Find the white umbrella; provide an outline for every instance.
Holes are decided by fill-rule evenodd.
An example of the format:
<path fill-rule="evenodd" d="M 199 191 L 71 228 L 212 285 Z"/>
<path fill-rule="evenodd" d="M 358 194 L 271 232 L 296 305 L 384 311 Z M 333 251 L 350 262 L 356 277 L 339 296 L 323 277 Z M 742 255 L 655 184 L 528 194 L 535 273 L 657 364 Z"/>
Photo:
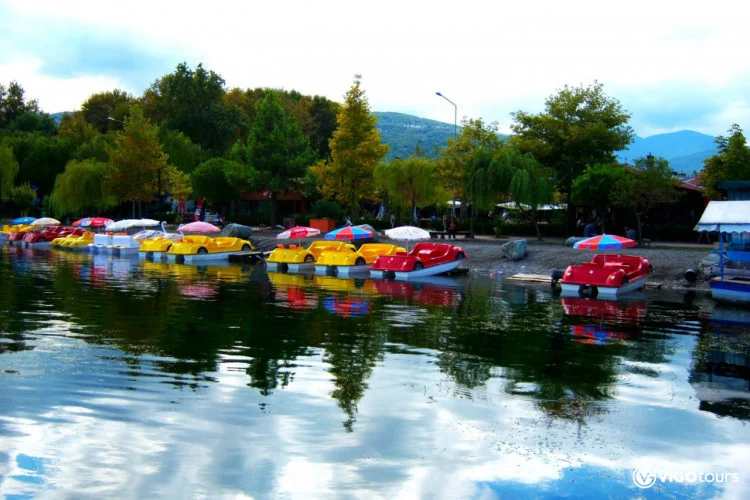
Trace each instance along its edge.
<path fill-rule="evenodd" d="M 41 226 L 60 225 L 60 221 L 57 220 L 53 218 L 48 217 L 44 217 L 35 220 L 30 224 L 36 226 Z"/>
<path fill-rule="evenodd" d="M 150 227 L 159 225 L 159 221 L 151 219 L 124 219 L 105 226 L 105 231 L 111 232 L 114 231 L 122 231 L 134 227 Z"/>
<path fill-rule="evenodd" d="M 411 241 L 428 240 L 431 238 L 429 232 L 418 227 L 412 226 L 402 226 L 390 229 L 384 231 L 387 237 L 393 240 L 402 241 Z"/>

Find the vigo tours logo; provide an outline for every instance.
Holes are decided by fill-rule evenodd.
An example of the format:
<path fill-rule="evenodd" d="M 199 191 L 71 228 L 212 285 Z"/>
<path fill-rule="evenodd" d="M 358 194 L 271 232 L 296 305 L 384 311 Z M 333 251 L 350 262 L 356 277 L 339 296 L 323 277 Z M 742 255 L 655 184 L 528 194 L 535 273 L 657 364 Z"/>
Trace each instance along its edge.
<path fill-rule="evenodd" d="M 735 483 L 739 482 L 739 476 L 737 472 L 699 473 L 692 471 L 683 473 L 681 472 L 656 473 L 646 468 L 638 468 L 633 471 L 632 479 L 636 486 L 640 488 L 645 489 L 652 487 L 658 481 L 665 483 Z"/>

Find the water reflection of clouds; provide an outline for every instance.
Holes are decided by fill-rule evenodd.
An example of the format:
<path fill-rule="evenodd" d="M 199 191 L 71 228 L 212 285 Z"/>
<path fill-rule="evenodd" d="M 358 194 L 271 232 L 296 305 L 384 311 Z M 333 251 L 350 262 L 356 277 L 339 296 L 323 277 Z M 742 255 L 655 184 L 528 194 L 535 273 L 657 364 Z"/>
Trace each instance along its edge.
<path fill-rule="evenodd" d="M 492 378 L 485 389 L 486 400 L 467 400 L 451 396 L 450 382 L 432 363 L 433 356 L 389 355 L 368 382 L 370 389 L 360 402 L 355 432 L 347 433 L 341 427 L 342 413 L 330 396 L 332 389 L 328 365 L 320 361 L 322 351 L 316 351 L 296 371 L 298 382 L 266 399 L 246 387 L 247 379 L 236 360 L 212 375 L 218 382 L 197 393 L 162 389 L 155 393 L 140 390 L 154 387 L 130 380 L 136 391 L 122 391 L 125 379 L 111 370 L 107 388 L 72 406 L 53 396 L 25 401 L 32 406 L 26 419 L 3 417 L 2 446 L 11 456 L 53 457 L 43 475 L 45 488 L 55 488 L 55 496 L 106 494 L 129 497 L 246 494 L 256 496 L 302 495 L 316 497 L 340 495 L 432 497 L 445 498 L 475 497 L 488 492 L 524 495 L 544 491 L 590 492 L 591 484 L 570 489 L 570 477 L 586 477 L 603 485 L 606 495 L 634 492 L 629 471 L 643 463 L 708 471 L 743 468 L 750 451 L 742 424 L 732 419 L 719 420 L 686 404 L 663 422 L 637 417 L 670 387 L 678 384 L 678 395 L 687 390 L 685 379 L 664 377 L 656 387 L 631 382 L 634 393 L 621 399 L 620 410 L 588 422 L 583 428 L 576 422 L 550 419 L 536 408 L 533 397 L 508 396 L 504 389 L 506 379 Z M 28 485 L 11 478 L 24 472 L 13 466 L 3 472 L 6 495 L 28 491 Z M 685 436 L 681 446 L 674 439 L 656 440 L 660 433 L 682 425 L 684 429 L 705 429 L 700 435 Z M 747 483 L 734 488 L 738 498 L 747 492 Z M 587 467 L 603 471 L 588 476 Z M 271 403 L 264 413 L 257 405 Z"/>
<path fill-rule="evenodd" d="M 265 398 L 248 385 L 247 358 L 236 354 L 243 350 L 236 344 L 214 371 L 195 376 L 215 380 L 195 387 L 168 384 L 178 377 L 164 372 L 160 364 L 174 360 L 152 356 L 124 359 L 119 351 L 68 339 L 22 356 L 35 356 L 33 367 L 54 367 L 57 372 L 50 385 L 25 365 L 18 376 L 0 376 L 0 446 L 8 460 L 0 458 L 0 477 L 6 495 L 25 492 L 60 497 L 104 495 L 122 497 L 172 497 L 252 495 L 257 497 L 300 496 L 436 497 L 517 496 L 567 494 L 574 496 L 623 496 L 639 494 L 629 476 L 633 468 L 645 464 L 695 469 L 699 471 L 742 470 L 750 453 L 748 433 L 741 421 L 699 411 L 689 376 L 696 335 L 674 335 L 669 340 L 674 348 L 666 362 L 632 361 L 623 353 L 612 399 L 603 402 L 611 410 L 583 420 L 557 419 L 540 410 L 532 390 L 508 392 L 507 367 L 493 367 L 490 379 L 469 391 L 440 369 L 437 359 L 443 352 L 405 345 L 408 355 L 387 351 L 367 380 L 368 389 L 357 403 L 357 419 L 351 433 L 341 426 L 347 417 L 332 396 L 335 388 L 331 365 L 323 361 L 326 349 L 312 348 L 294 359 L 295 382 Z M 34 476 L 17 464 L 19 455 L 44 461 L 43 484 L 20 481 L 11 476 Z M 428 310 L 411 305 L 385 304 L 386 317 L 401 307 L 402 319 Z M 747 476 L 721 495 L 748 498 Z M 690 496 L 697 490 L 689 486 L 665 493 Z M 637 365 L 654 373 L 646 376 L 628 368 Z"/>

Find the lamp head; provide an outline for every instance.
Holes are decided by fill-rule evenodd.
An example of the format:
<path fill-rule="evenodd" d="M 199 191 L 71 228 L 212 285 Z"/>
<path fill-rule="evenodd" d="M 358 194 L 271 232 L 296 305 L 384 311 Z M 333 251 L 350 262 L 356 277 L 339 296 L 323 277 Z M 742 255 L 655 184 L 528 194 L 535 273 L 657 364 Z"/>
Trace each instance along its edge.
<path fill-rule="evenodd" d="M 436 96 L 437 95 L 442 97 L 442 94 L 440 92 L 436 92 Z"/>

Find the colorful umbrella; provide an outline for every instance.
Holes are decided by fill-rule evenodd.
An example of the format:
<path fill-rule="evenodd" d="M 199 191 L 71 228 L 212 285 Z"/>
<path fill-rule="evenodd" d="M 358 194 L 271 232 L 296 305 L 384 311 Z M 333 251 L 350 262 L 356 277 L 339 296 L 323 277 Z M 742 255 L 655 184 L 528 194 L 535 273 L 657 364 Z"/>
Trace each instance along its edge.
<path fill-rule="evenodd" d="M 82 227 L 104 227 L 109 225 L 115 222 L 111 219 L 102 217 L 94 217 L 88 219 L 87 225 L 81 224 Z"/>
<path fill-rule="evenodd" d="M 90 218 L 86 217 L 86 218 L 79 219 L 73 222 L 72 225 L 74 227 L 88 227 L 88 226 L 90 222 Z"/>
<path fill-rule="evenodd" d="M 325 239 L 330 240 L 342 240 L 365 239 L 373 237 L 373 232 L 356 226 L 349 226 L 345 227 L 339 228 L 325 234 Z"/>
<path fill-rule="evenodd" d="M 630 239 L 614 235 L 603 234 L 601 235 L 595 236 L 579 241 L 574 244 L 574 248 L 578 249 L 593 250 L 615 250 L 634 247 L 636 246 L 636 242 Z"/>
<path fill-rule="evenodd" d="M 38 226 L 47 226 L 60 225 L 60 221 L 56 219 L 48 217 L 44 217 L 34 220 L 31 224 L 31 225 Z"/>
<path fill-rule="evenodd" d="M 320 234 L 320 230 L 311 227 L 301 226 L 297 226 L 282 232 L 277 235 L 277 239 L 298 239 L 305 238 L 313 236 Z"/>
<path fill-rule="evenodd" d="M 36 219 L 37 218 L 25 216 L 27 217 L 21 217 L 14 219 L 11 221 L 11 225 L 13 225 L 30 224 L 36 220 Z"/>
<path fill-rule="evenodd" d="M 221 231 L 221 229 L 214 225 L 203 221 L 198 221 L 185 224 L 178 227 L 178 231 L 184 233 L 217 233 Z"/>

